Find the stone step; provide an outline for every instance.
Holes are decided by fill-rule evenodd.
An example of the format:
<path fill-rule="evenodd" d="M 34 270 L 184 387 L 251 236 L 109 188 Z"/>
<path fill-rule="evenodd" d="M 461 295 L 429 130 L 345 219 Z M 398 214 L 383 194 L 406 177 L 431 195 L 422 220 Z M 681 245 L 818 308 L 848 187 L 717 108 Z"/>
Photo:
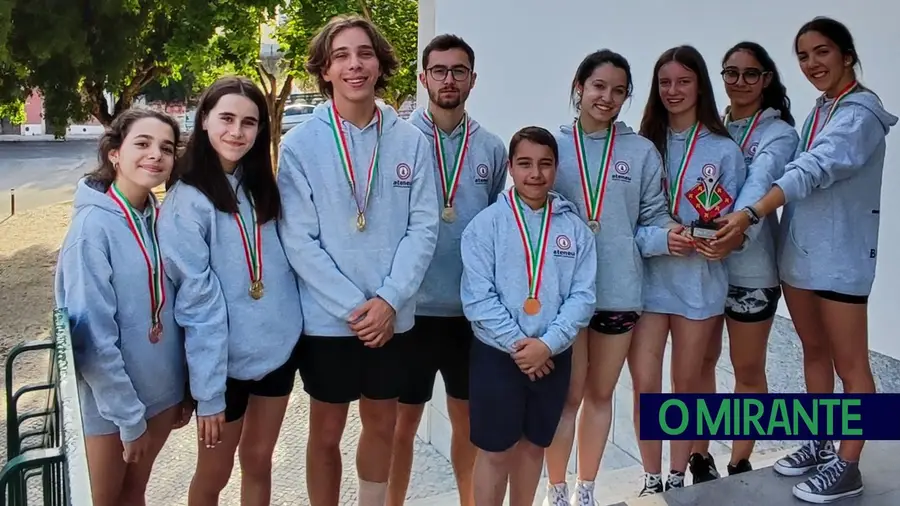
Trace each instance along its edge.
<path fill-rule="evenodd" d="M 608 471 L 601 471 L 597 478 L 595 486 L 595 498 L 602 504 L 615 504 L 616 506 L 638 504 L 633 502 L 642 485 L 643 469 L 639 466 L 630 466 L 625 468 Z M 456 491 L 449 493 L 431 497 L 407 501 L 405 506 L 459 506 L 459 500 Z M 770 468 L 776 460 L 784 455 L 784 451 L 756 452 L 751 459 L 756 469 Z M 546 493 L 546 477 L 539 483 L 534 506 L 542 506 Z M 724 475 L 726 471 L 725 466 L 729 459 L 729 455 L 713 451 L 713 456 L 720 465 L 719 471 Z M 574 490 L 576 475 L 570 475 L 568 481 L 570 490 Z M 667 503 L 652 502 L 645 504 L 640 502 L 640 506 L 663 505 Z M 508 505 L 508 496 L 504 504 Z M 767 471 L 772 474 L 771 469 Z M 690 476 L 688 472 L 688 481 Z"/>
<path fill-rule="evenodd" d="M 795 506 L 806 504 L 793 497 L 791 490 L 794 484 L 803 481 L 805 477 L 789 478 L 778 475 L 770 468 L 762 468 L 750 472 L 644 498 L 635 498 L 614 503 L 608 506 L 702 506 L 706 505 L 725 506 Z M 900 460 L 896 459 L 900 451 L 900 441 L 873 441 L 867 443 L 860 466 L 865 488 L 861 496 L 845 499 L 835 503 L 841 506 L 897 506 L 900 502 Z"/>

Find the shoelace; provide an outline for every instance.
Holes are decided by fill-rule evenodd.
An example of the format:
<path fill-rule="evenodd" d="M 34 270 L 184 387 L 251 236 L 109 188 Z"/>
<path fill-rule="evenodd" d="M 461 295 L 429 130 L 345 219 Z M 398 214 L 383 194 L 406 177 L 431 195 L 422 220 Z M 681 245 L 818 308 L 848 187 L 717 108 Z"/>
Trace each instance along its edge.
<path fill-rule="evenodd" d="M 576 494 L 578 499 L 578 506 L 594 506 L 593 494 L 593 490 L 583 487 L 579 487 Z"/>
<path fill-rule="evenodd" d="M 815 441 L 808 441 L 799 449 L 789 456 L 790 461 L 795 465 L 800 464 L 812 458 L 817 454 L 816 443 Z"/>
<path fill-rule="evenodd" d="M 833 459 L 827 463 L 817 466 L 818 473 L 809 479 L 810 483 L 816 491 L 822 491 L 827 489 L 834 485 L 848 465 L 839 459 Z"/>

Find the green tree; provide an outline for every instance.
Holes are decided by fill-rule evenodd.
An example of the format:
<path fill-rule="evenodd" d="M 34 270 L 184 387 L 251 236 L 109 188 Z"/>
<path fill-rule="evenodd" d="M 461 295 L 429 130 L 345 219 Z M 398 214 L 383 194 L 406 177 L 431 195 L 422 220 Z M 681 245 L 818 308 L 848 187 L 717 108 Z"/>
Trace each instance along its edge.
<path fill-rule="evenodd" d="M 258 53 L 258 23 L 282 0 L 221 0 L 214 2 L 203 0 L 86 0 L 78 2 L 62 2 L 58 0 L 0 0 L 0 21 L 3 15 L 5 2 L 13 2 L 11 13 L 12 24 L 0 22 L 0 34 L 6 29 L 8 37 L 5 60 L 0 49 L 0 100 L 6 103 L 20 99 L 31 89 L 37 88 L 43 91 L 46 114 L 56 134 L 61 136 L 70 120 L 85 120 L 90 114 L 106 126 L 122 111 L 129 108 L 142 89 L 161 77 L 171 76 L 179 80 L 181 69 L 189 69 L 202 78 L 208 78 L 207 70 L 229 65 L 237 69 L 246 69 L 253 64 Z"/>

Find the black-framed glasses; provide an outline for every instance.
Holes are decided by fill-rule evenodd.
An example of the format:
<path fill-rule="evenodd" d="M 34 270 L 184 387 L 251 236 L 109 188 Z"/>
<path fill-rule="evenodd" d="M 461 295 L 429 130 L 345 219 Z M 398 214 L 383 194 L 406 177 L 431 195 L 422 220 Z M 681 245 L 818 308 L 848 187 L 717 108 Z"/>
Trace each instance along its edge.
<path fill-rule="evenodd" d="M 731 68 L 727 68 L 721 71 L 721 75 L 725 83 L 731 85 L 737 84 L 740 79 L 743 78 L 744 82 L 749 85 L 756 84 L 765 75 L 769 73 L 752 67 L 741 71 Z"/>
<path fill-rule="evenodd" d="M 437 81 L 444 81 L 448 74 L 452 74 L 453 80 L 459 82 L 467 80 L 471 74 L 471 70 L 464 66 L 455 66 L 450 68 L 442 66 L 433 66 L 426 70 L 432 78 Z"/>

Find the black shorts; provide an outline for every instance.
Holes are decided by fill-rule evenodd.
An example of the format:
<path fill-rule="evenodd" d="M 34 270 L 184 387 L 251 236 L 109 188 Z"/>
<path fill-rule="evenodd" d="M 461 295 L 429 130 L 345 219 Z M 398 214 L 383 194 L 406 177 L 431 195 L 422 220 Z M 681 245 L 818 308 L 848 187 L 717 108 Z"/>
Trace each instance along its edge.
<path fill-rule="evenodd" d="M 596 311 L 589 323 L 589 328 L 594 331 L 602 334 L 611 335 L 618 335 L 630 332 L 635 326 L 640 317 L 639 313 L 631 311 L 627 312 L 613 311 Z"/>
<path fill-rule="evenodd" d="M 832 291 L 816 290 L 813 292 L 820 297 L 829 300 L 850 304 L 867 304 L 868 300 L 868 296 L 850 295 Z"/>
<path fill-rule="evenodd" d="M 299 347 L 299 341 L 288 360 L 282 365 L 259 380 L 241 380 L 229 377 L 226 381 L 225 402 L 225 422 L 232 422 L 240 419 L 245 415 L 251 395 L 262 397 L 282 397 L 290 395 L 293 389 L 297 367 L 297 355 Z"/>
<path fill-rule="evenodd" d="M 431 400 L 437 372 L 440 371 L 448 397 L 461 400 L 469 400 L 469 367 L 471 344 L 475 338 L 470 323 L 463 317 L 442 317 L 416 316 L 414 328 L 409 332 L 408 355 L 410 360 L 407 377 L 398 401 L 404 404 L 421 405 Z"/>
<path fill-rule="evenodd" d="M 780 287 L 762 288 L 747 288 L 735 286 L 729 286 L 725 307 L 725 313 L 729 318 L 742 323 L 756 323 L 765 321 L 775 316 L 782 293 Z"/>
<path fill-rule="evenodd" d="M 568 393 L 570 383 L 572 347 L 552 358 L 555 367 L 550 374 L 533 382 L 519 368 L 509 354 L 475 340 L 472 345 L 470 371 L 470 384 L 478 386 L 470 390 L 470 440 L 479 449 L 490 452 L 501 452 L 509 449 L 523 438 L 540 447 L 548 448 L 554 438 Z"/>
<path fill-rule="evenodd" d="M 407 373 L 408 362 L 406 349 L 408 333 L 397 334 L 381 348 L 369 348 L 355 336 L 341 337 L 305 335 L 301 336 L 297 363 L 305 392 L 312 398 L 321 402 L 339 404 L 354 402 L 362 397 L 374 400 L 385 400 L 398 398 Z"/>

